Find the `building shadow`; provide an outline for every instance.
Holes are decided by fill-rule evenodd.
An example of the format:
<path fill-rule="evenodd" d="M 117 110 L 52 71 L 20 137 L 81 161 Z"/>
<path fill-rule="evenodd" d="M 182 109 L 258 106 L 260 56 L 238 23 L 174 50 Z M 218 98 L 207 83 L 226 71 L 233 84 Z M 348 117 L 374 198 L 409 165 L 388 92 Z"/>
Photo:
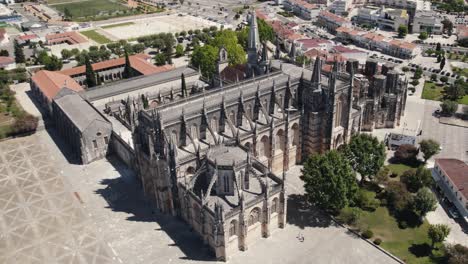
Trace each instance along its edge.
<path fill-rule="evenodd" d="M 31 100 L 34 105 L 38 110 L 41 114 L 44 124 L 44 128 L 50 136 L 50 137 L 59 149 L 62 154 L 70 164 L 74 164 L 76 165 L 81 164 L 80 156 L 79 158 L 76 154 L 77 153 L 73 153 L 68 144 L 62 137 L 58 132 L 55 127 L 54 121 L 50 119 L 47 111 L 39 104 L 31 91 L 27 91 L 26 94 Z"/>
<path fill-rule="evenodd" d="M 185 256 L 180 258 L 195 261 L 216 261 L 215 256 L 209 248 L 197 234 L 183 221 L 177 217 L 161 213 L 151 205 L 151 202 L 144 196 L 142 187 L 134 172 L 122 163 L 118 158 L 111 156 L 108 159 L 115 169 L 122 176 L 118 178 L 105 179 L 100 182 L 104 187 L 95 191 L 95 193 L 99 194 L 107 201 L 109 209 L 116 212 L 123 212 L 129 214 L 127 221 L 146 222 L 156 222 L 161 228 L 147 230 L 147 232 L 152 232 L 156 235 L 163 230 L 174 242 L 169 244 L 170 247 L 175 246 L 179 247 Z"/>
<path fill-rule="evenodd" d="M 317 227 L 324 228 L 328 227 L 332 225 L 336 225 L 328 215 L 316 207 L 308 203 L 304 195 L 292 194 L 288 196 L 287 203 L 287 224 L 298 226 L 299 228 L 303 229 L 307 227 Z"/>

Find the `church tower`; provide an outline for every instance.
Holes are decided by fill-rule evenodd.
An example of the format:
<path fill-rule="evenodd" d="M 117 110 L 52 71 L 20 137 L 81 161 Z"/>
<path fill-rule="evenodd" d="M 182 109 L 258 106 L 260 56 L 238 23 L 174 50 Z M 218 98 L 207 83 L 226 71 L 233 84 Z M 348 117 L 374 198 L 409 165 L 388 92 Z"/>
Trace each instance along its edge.
<path fill-rule="evenodd" d="M 257 20 L 256 15 L 254 10 L 249 17 L 249 29 L 248 40 L 247 51 L 248 55 L 247 66 L 247 77 L 250 77 L 262 74 L 259 68 L 259 53 L 261 52 L 262 46 L 260 42 L 258 28 Z"/>

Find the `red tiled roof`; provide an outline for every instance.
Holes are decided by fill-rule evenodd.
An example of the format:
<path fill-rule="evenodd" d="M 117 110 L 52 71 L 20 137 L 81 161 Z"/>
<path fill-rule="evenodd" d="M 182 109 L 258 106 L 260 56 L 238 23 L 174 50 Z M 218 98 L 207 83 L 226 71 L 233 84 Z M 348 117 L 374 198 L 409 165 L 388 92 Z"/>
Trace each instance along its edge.
<path fill-rule="evenodd" d="M 333 51 L 334 50 L 339 53 L 363 53 L 363 51 L 357 49 L 353 49 L 343 46 L 340 45 L 333 47 Z"/>
<path fill-rule="evenodd" d="M 83 90 L 81 86 L 73 79 L 67 75 L 56 72 L 49 71 L 45 70 L 41 70 L 36 73 L 32 78 L 32 80 L 41 91 L 48 99 L 50 102 L 58 94 L 61 89 L 65 86 L 70 89 L 78 92 Z"/>
<path fill-rule="evenodd" d="M 417 46 L 416 44 L 403 41 L 397 40 L 392 40 L 388 43 L 391 45 L 399 47 L 399 48 L 412 50 L 416 48 Z"/>
<path fill-rule="evenodd" d="M 331 43 L 329 40 L 321 39 L 300 39 L 296 42 L 302 43 L 303 47 L 307 48 L 308 49 L 321 46 L 320 45 L 320 44 Z"/>
<path fill-rule="evenodd" d="M 312 49 L 304 53 L 305 56 L 309 58 L 323 57 L 325 58 L 328 53 L 329 52 L 319 50 L 317 49 Z"/>
<path fill-rule="evenodd" d="M 39 37 L 35 34 L 25 34 L 27 35 L 23 35 L 16 37 L 19 39 L 25 41 L 35 39 Z"/>
<path fill-rule="evenodd" d="M 343 17 L 340 16 L 324 10 L 319 13 L 319 16 L 328 18 L 330 20 L 337 22 L 348 22 L 348 20 Z"/>
<path fill-rule="evenodd" d="M 460 193 L 462 193 L 465 198 L 468 198 L 468 165 L 462 161 L 457 159 L 436 159 L 435 162 L 445 174 L 453 183 L 456 187 Z"/>
<path fill-rule="evenodd" d="M 88 42 L 88 40 L 80 34 L 78 32 L 72 31 L 71 32 L 67 32 L 51 34 L 46 35 L 46 39 L 48 44 L 52 44 L 64 42 L 68 42 L 70 45 L 75 44 L 84 43 Z"/>
<path fill-rule="evenodd" d="M 464 25 L 460 25 L 458 26 L 457 27 L 457 34 L 458 40 L 462 40 L 463 39 L 468 38 L 468 26 Z"/>
<path fill-rule="evenodd" d="M 11 57 L 4 56 L 0 56 L 0 65 L 4 65 L 14 63 L 15 61 L 15 59 Z"/>
<path fill-rule="evenodd" d="M 135 55 L 129 56 L 130 64 L 133 69 L 139 72 L 144 75 L 148 75 L 161 72 L 167 71 L 173 69 L 173 66 L 169 65 L 161 66 L 156 66 L 146 61 L 150 56 L 143 54 L 137 54 Z M 125 57 L 114 59 L 96 63 L 92 64 L 93 71 L 98 71 L 106 69 L 113 67 L 117 67 L 125 64 Z M 66 75 L 73 76 L 80 75 L 85 73 L 85 65 L 79 66 L 74 68 L 62 70 L 61 73 Z"/>

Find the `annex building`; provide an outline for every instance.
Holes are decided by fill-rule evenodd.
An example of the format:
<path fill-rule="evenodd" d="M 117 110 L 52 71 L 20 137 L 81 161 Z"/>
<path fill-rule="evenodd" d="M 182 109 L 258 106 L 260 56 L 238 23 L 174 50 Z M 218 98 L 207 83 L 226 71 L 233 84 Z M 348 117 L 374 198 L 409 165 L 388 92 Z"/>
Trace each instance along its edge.
<path fill-rule="evenodd" d="M 404 111 L 407 82 L 392 70 L 379 68 L 377 64 L 370 63 L 362 68 L 355 62 L 334 65 L 331 70 L 325 70 L 321 58 L 317 58 L 310 69 L 284 61 L 270 59 L 265 44 L 260 42 L 255 13 L 249 18 L 248 55 L 247 64 L 232 66 L 227 63 L 227 50 L 220 49 L 216 74 L 209 80 L 193 68 L 183 67 L 109 83 L 88 89 L 79 85 L 62 93 L 64 85 L 51 80 L 55 93 L 45 97 L 53 103 L 52 111 L 58 127 L 68 124 L 78 131 L 62 135 L 73 140 L 80 136 L 82 142 L 92 142 L 99 132 L 100 143 L 108 144 L 107 153 L 114 153 L 138 173 L 146 197 L 162 212 L 180 217 L 186 221 L 212 250 L 218 260 L 227 260 L 234 252 L 247 250 L 252 243 L 270 236 L 273 230 L 285 228 L 287 215 L 286 171 L 309 156 L 338 148 L 349 141 L 353 134 L 376 128 L 397 126 Z M 93 119 L 83 119 L 79 110 L 83 107 L 99 112 Z M 33 79 L 39 99 L 48 90 Z M 103 149 L 97 145 L 96 156 Z"/>

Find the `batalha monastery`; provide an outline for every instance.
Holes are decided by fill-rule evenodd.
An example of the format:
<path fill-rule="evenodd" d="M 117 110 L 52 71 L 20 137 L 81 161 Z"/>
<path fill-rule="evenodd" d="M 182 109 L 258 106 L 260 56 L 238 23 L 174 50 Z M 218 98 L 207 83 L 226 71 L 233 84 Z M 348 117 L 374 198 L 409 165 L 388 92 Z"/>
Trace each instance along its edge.
<path fill-rule="evenodd" d="M 348 142 L 352 134 L 376 128 L 397 126 L 404 112 L 407 90 L 407 81 L 401 79 L 399 73 L 390 68 L 380 67 L 374 60 L 361 65 L 356 61 L 327 65 L 318 57 L 310 68 L 279 59 L 279 50 L 274 51 L 276 58 L 270 59 L 266 45 L 260 43 L 256 17 L 254 13 L 249 18 L 248 59 L 245 65 L 229 66 L 225 49 L 220 49 L 216 75 L 209 79 L 202 77 L 198 70 L 188 67 L 160 69 L 147 62 L 142 55 L 132 56 L 130 63 L 137 76 L 129 79 L 121 79 L 124 66 L 116 61 L 101 65 L 93 65 L 104 84 L 88 89 L 83 83 L 83 71 L 57 72 L 41 71 L 32 76 L 31 85 L 35 96 L 55 122 L 57 130 L 73 151 L 80 163 L 88 163 L 112 153 L 137 172 L 146 196 L 162 212 L 181 217 L 202 239 L 212 250 L 218 260 L 227 260 L 234 252 L 248 250 L 249 245 L 261 238 L 268 238 L 274 230 L 284 228 L 287 222 L 286 171 L 310 155 L 335 149 Z"/>

